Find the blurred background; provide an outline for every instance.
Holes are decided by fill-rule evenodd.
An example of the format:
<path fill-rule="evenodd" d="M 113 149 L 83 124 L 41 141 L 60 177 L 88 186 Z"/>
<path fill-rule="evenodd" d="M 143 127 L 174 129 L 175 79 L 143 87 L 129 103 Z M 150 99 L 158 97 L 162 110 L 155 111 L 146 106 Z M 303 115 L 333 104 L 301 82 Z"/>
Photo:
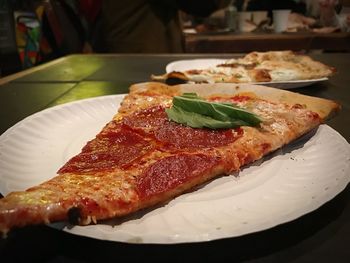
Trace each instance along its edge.
<path fill-rule="evenodd" d="M 124 4 L 120 1 L 100 0 L 0 0 L 0 77 L 26 69 L 66 55 L 80 53 L 245 53 L 251 51 L 262 51 L 288 49 L 303 52 L 350 52 L 350 0 L 286 0 L 282 1 L 266 0 L 186 0 L 131 0 Z"/>

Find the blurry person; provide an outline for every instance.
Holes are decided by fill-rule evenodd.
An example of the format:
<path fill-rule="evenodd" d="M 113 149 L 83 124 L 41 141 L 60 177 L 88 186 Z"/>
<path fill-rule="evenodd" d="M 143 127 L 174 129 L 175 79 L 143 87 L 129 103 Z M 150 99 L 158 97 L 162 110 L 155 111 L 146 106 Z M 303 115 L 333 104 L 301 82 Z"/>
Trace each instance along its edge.
<path fill-rule="evenodd" d="M 293 28 L 297 26 L 299 29 L 300 25 L 304 28 L 309 26 L 310 20 L 304 19 L 304 15 L 306 11 L 306 5 L 304 2 L 297 0 L 282 0 L 284 1 L 278 0 L 237 0 L 236 2 L 238 10 L 243 11 L 267 11 L 269 19 L 273 24 L 273 10 L 286 9 L 291 10 L 292 14 L 290 23 Z"/>
<path fill-rule="evenodd" d="M 308 15 L 318 18 L 318 26 L 321 27 L 314 30 L 314 31 L 323 33 L 327 33 L 341 30 L 342 31 L 349 31 L 350 25 L 350 9 L 349 11 L 350 1 L 348 0 L 305 0 L 307 5 Z"/>
<path fill-rule="evenodd" d="M 103 44 L 105 52 L 124 53 L 180 53 L 184 51 L 182 26 L 179 14 L 180 10 L 193 15 L 200 16 L 207 16 L 216 10 L 222 7 L 230 1 L 216 0 L 130 0 L 126 2 L 111 0 L 104 0 L 102 7 L 102 24 Z"/>
<path fill-rule="evenodd" d="M 340 6 L 339 5 L 339 1 L 337 0 L 320 0 L 319 3 L 319 16 L 320 24 L 323 26 L 335 26 L 335 28 L 338 24 L 337 17 L 336 13 L 337 15 L 336 7 Z"/>
<path fill-rule="evenodd" d="M 278 0 L 237 0 L 236 3 L 237 9 L 240 11 L 269 11 L 271 17 L 272 11 L 272 10 L 281 9 L 289 9 L 293 12 L 304 14 L 306 10 L 305 2 L 304 4 L 302 1 L 290 0 L 282 0 L 284 1 Z"/>

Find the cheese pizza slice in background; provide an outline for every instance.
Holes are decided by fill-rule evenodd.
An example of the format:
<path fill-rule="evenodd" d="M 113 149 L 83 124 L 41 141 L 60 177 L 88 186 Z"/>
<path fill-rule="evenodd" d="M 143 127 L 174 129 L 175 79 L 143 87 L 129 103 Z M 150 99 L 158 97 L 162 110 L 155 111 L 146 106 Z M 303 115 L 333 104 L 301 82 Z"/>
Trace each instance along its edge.
<path fill-rule="evenodd" d="M 160 76 L 151 75 L 152 80 L 161 80 L 171 82 L 175 80 L 192 83 L 240 83 L 279 82 L 305 80 L 309 80 L 325 78 L 332 76 L 335 72 L 334 68 L 317 61 L 306 55 L 302 55 L 291 51 L 271 51 L 267 52 L 252 52 L 241 58 L 230 59 L 211 67 L 205 68 L 172 71 Z"/>

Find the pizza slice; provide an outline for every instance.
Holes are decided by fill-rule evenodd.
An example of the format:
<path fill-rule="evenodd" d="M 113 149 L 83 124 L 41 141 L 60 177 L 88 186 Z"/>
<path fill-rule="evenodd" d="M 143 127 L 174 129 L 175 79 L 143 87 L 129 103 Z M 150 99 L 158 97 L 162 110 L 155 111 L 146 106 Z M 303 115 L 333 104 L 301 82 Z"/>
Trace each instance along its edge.
<path fill-rule="evenodd" d="M 87 143 L 80 152 L 59 169 L 57 176 L 25 191 L 12 192 L 0 200 L 0 231 L 5 233 L 12 228 L 35 224 L 46 224 L 57 221 L 67 221 L 73 224 L 85 225 L 98 222 L 102 220 L 126 215 L 147 207 L 167 201 L 215 177 L 239 171 L 241 167 L 257 160 L 315 128 L 334 112 L 339 110 L 339 105 L 332 101 L 298 94 L 266 87 L 265 89 L 254 85 L 212 84 L 168 86 L 160 83 L 144 83 L 131 86 L 130 93 L 124 99 L 118 112 L 96 137 Z M 176 107 L 180 107 L 180 115 L 171 116 Z M 232 126 L 220 126 L 229 122 Z M 175 120 L 180 116 L 180 121 Z"/>
<path fill-rule="evenodd" d="M 212 67 L 201 69 L 193 69 L 181 71 L 175 71 L 159 76 L 151 75 L 152 80 L 164 80 L 170 83 L 175 81 L 194 83 L 248 83 L 271 82 L 280 82 L 300 80 L 307 80 L 318 79 L 328 77 L 334 74 L 335 69 L 320 62 L 314 60 L 306 55 L 301 55 L 291 51 L 271 51 L 267 52 L 252 52 L 241 58 L 234 59 L 230 59 L 221 64 L 216 65 Z"/>

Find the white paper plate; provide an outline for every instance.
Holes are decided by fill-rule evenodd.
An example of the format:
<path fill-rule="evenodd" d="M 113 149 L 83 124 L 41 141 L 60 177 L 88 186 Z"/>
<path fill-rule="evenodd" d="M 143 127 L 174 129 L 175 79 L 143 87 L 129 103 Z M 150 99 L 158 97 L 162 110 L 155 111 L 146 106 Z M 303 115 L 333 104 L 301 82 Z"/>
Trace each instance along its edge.
<path fill-rule="evenodd" d="M 216 65 L 225 63 L 228 60 L 224 59 L 195 59 L 191 60 L 182 60 L 176 61 L 169 63 L 166 67 L 166 72 L 168 73 L 174 71 L 182 71 L 194 69 L 204 69 L 216 66 Z M 265 85 L 281 89 L 290 89 L 299 88 L 311 85 L 315 83 L 325 81 L 329 79 L 326 77 L 324 78 L 315 79 L 309 80 L 300 80 L 272 82 L 254 82 L 250 84 Z"/>
<path fill-rule="evenodd" d="M 327 125 L 322 125 L 315 132 L 267 157 L 261 161 L 244 168 L 238 175 L 225 176 L 212 181 L 192 192 L 183 195 L 162 206 L 137 213 L 129 217 L 89 226 L 67 226 L 58 223 L 50 225 L 70 233 L 99 239 L 135 243 L 172 243 L 197 242 L 237 236 L 266 229 L 299 217 L 317 208 L 332 198 L 346 187 L 350 179 L 350 147 L 344 138 Z M 113 117 L 124 95 L 113 95 L 78 101 L 50 108 L 35 114 L 18 123 L 0 136 L 0 190 L 3 195 L 16 190 L 22 190 L 42 182 L 54 176 L 56 171 L 89 140 Z"/>
<path fill-rule="evenodd" d="M 169 63 L 166 67 L 166 72 L 168 73 L 174 71 L 182 71 L 194 69 L 205 69 L 209 67 L 213 67 L 219 64 L 223 64 L 228 60 L 224 59 L 218 59 L 212 58 L 214 59 L 198 59 L 184 60 L 180 60 Z"/>

